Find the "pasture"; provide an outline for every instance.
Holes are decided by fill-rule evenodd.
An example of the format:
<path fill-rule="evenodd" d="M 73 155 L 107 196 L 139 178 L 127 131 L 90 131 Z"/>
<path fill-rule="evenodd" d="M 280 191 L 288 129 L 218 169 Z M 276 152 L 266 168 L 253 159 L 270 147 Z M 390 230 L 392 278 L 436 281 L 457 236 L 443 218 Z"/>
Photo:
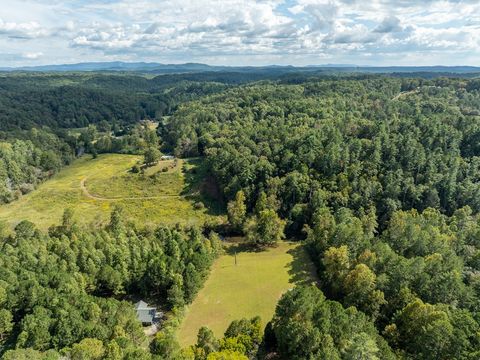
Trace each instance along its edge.
<path fill-rule="evenodd" d="M 207 219 L 218 216 L 222 211 L 222 207 L 204 189 L 211 187 L 205 185 L 204 173 L 201 160 L 197 159 L 178 160 L 176 167 L 172 161 L 161 161 L 156 166 L 146 169 L 145 174 L 134 174 L 129 171 L 134 164 L 141 160 L 142 156 L 115 154 L 103 154 L 94 159 L 89 156 L 84 156 L 62 170 L 50 179 L 39 185 L 37 189 L 9 204 L 0 206 L 0 220 L 14 227 L 20 220 L 29 220 L 45 231 L 50 226 L 60 222 L 64 209 L 68 207 L 74 209 L 74 217 L 79 224 L 88 224 L 101 225 L 108 222 L 110 213 L 115 204 L 122 206 L 127 219 L 139 225 L 170 224 L 178 223 L 191 225 L 203 223 Z M 204 209 L 193 205 L 200 201 L 207 205 Z"/>
<path fill-rule="evenodd" d="M 244 317 L 249 318 L 259 315 L 262 319 L 263 325 L 270 321 L 274 313 L 276 304 L 283 293 L 297 284 L 316 282 L 315 269 L 302 245 L 297 243 L 281 242 L 277 247 L 258 252 L 247 251 L 241 244 L 228 246 L 225 256 L 221 256 L 214 264 L 210 275 L 203 288 L 189 307 L 178 331 L 178 340 L 183 347 L 195 344 L 198 331 L 202 326 L 208 326 L 217 337 L 222 337 L 224 332 L 232 320 L 240 319 Z M 235 265 L 235 252 L 238 260 Z"/>

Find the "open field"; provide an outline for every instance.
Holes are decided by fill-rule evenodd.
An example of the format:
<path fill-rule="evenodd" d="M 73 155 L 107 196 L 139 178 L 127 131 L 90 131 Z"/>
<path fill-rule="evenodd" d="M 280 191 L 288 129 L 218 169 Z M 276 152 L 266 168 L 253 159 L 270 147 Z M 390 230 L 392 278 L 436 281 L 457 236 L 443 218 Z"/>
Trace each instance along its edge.
<path fill-rule="evenodd" d="M 232 320 L 252 317 L 259 315 L 262 319 L 264 325 L 271 320 L 274 313 L 276 304 L 281 295 L 296 284 L 313 282 L 317 280 L 314 267 L 310 261 L 303 247 L 297 243 L 281 242 L 278 247 L 259 252 L 242 251 L 241 246 L 231 246 L 225 255 L 221 256 L 212 267 L 212 271 L 204 286 L 188 309 L 185 317 L 178 331 L 178 338 L 181 346 L 187 346 L 195 343 L 198 330 L 202 326 L 208 326 L 214 332 L 217 337 L 221 337 Z M 234 252 L 237 252 L 237 265 L 235 265 Z"/>
<path fill-rule="evenodd" d="M 104 154 L 95 159 L 85 156 L 79 159 L 33 191 L 12 203 L 0 206 L 0 219 L 13 226 L 20 221 L 25 219 L 34 222 L 39 228 L 44 229 L 59 222 L 65 208 L 69 207 L 74 210 L 76 220 L 82 224 L 101 224 L 108 221 L 110 212 L 115 203 L 122 206 L 128 219 L 140 224 L 166 223 L 199 224 L 211 216 L 215 216 L 221 212 L 221 206 L 217 204 L 214 209 L 208 207 L 196 211 L 193 206 L 196 201 L 203 201 L 206 205 L 216 203 L 202 191 L 204 187 L 201 159 L 179 160 L 177 165 L 173 168 L 173 161 L 163 161 L 154 167 L 147 169 L 144 174 L 133 174 L 128 171 L 142 157 L 132 155 Z M 163 168 L 168 168 L 164 173 Z"/>

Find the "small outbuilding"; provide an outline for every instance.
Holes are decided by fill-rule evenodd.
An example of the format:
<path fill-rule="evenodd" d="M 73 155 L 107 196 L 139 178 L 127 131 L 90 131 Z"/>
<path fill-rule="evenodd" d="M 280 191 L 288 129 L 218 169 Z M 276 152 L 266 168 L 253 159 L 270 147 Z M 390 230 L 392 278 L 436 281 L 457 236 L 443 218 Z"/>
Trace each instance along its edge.
<path fill-rule="evenodd" d="M 151 325 L 159 322 L 163 315 L 163 313 L 157 311 L 155 307 L 149 307 L 147 303 L 141 300 L 135 304 L 135 312 L 136 310 L 138 320 L 144 325 Z"/>
<path fill-rule="evenodd" d="M 161 160 L 171 160 L 175 159 L 175 156 L 171 155 L 163 155 L 162 157 L 161 155 Z"/>

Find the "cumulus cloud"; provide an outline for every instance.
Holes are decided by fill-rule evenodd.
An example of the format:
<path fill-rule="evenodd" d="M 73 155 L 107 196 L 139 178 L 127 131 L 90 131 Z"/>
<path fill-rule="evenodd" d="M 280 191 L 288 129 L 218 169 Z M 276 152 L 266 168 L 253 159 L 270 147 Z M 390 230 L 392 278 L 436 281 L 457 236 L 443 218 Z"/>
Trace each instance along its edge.
<path fill-rule="evenodd" d="M 355 25 L 351 27 L 342 27 L 337 29 L 326 37 L 325 37 L 324 41 L 329 43 L 346 44 L 352 44 L 357 43 L 362 44 L 375 43 L 378 39 L 378 35 L 374 33 L 369 31 L 368 28 L 362 25 Z"/>
<path fill-rule="evenodd" d="M 446 62 L 462 62 L 456 56 L 459 50 L 470 59 L 480 60 L 480 2 L 472 0 L 371 0 L 367 2 L 358 0 L 165 0 L 86 0 L 73 2 L 37 0 L 12 0 L 6 5 L 9 19 L 0 20 L 0 46 L 6 46 L 11 53 L 21 53 L 26 42 L 32 42 L 31 60 L 43 60 L 65 58 L 81 61 L 91 59 L 116 59 L 162 61 L 199 61 L 244 64 L 246 59 L 251 64 L 271 62 L 294 63 L 314 63 L 320 59 L 327 59 L 331 62 L 356 62 L 359 58 L 368 63 L 380 63 L 386 59 L 412 59 L 416 53 L 426 61 L 433 61 L 441 51 Z M 21 10 L 30 15 L 23 22 Z M 27 7 L 35 7 L 35 12 L 29 13 Z"/>
<path fill-rule="evenodd" d="M 48 33 L 47 29 L 41 27 L 38 23 L 33 21 L 31 22 L 18 23 L 16 22 L 6 22 L 0 19 L 0 35 L 6 36 L 10 38 L 27 39 L 42 37 L 46 36 Z"/>
<path fill-rule="evenodd" d="M 374 30 L 374 32 L 381 33 L 385 33 L 398 32 L 402 30 L 402 28 L 400 24 L 400 20 L 395 16 L 389 16 L 385 18 L 384 19 L 381 24 L 378 25 Z"/>

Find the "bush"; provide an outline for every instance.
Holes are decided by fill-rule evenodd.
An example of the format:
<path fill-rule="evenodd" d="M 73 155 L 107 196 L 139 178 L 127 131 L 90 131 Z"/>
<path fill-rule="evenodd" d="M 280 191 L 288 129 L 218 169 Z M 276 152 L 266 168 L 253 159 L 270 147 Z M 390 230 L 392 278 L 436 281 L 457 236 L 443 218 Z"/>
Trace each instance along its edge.
<path fill-rule="evenodd" d="M 19 190 L 15 190 L 13 193 L 13 200 L 17 200 L 21 198 L 22 194 L 23 193 Z"/>
<path fill-rule="evenodd" d="M 28 183 L 24 183 L 19 186 L 19 189 L 23 195 L 24 195 L 34 190 L 35 188 L 36 187 L 32 184 Z"/>
<path fill-rule="evenodd" d="M 205 206 L 203 202 L 196 202 L 193 207 L 194 207 L 195 210 L 200 210 L 205 208 Z"/>
<path fill-rule="evenodd" d="M 131 168 L 131 172 L 134 173 L 140 173 L 141 169 L 139 165 L 137 164 L 136 164 Z"/>

